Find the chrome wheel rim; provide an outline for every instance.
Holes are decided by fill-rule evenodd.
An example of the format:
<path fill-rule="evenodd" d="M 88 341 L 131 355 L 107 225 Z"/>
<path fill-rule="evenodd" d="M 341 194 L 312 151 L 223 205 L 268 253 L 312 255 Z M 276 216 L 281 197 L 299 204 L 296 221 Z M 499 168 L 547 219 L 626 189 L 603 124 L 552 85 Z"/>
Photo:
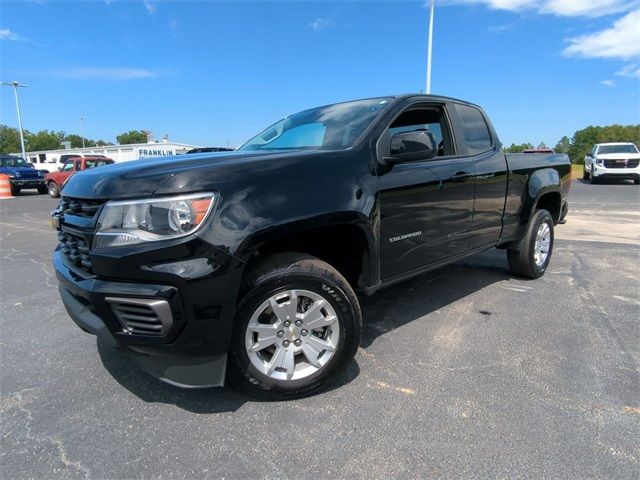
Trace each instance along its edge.
<path fill-rule="evenodd" d="M 310 291 L 297 289 L 284 291 L 270 297 L 257 308 L 249 320 L 245 334 L 245 348 L 250 361 L 260 372 L 274 379 L 288 381 L 302 379 L 322 369 L 334 355 L 338 344 L 340 333 L 338 316 L 329 302 L 322 296 Z"/>
<path fill-rule="evenodd" d="M 542 223 L 539 227 L 536 237 L 534 252 L 534 261 L 538 267 L 542 267 L 546 261 L 548 257 L 551 243 L 551 229 L 547 223 Z"/>

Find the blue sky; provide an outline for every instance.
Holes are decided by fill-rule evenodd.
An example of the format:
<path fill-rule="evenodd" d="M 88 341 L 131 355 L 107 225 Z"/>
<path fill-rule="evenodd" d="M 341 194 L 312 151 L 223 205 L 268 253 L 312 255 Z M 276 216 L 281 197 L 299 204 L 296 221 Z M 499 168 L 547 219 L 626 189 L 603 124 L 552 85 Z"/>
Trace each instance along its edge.
<path fill-rule="evenodd" d="M 150 129 L 158 139 L 166 132 L 171 140 L 202 145 L 236 145 L 278 118 L 312 106 L 356 98 L 420 91 L 425 83 L 428 10 L 423 1 L 323 2 L 303 1 L 79 1 L 26 1 L 0 3 L 0 37 L 2 81 L 18 80 L 30 86 L 20 92 L 24 126 L 32 132 L 45 128 L 79 133 L 79 116 L 85 116 L 85 136 L 114 141 L 117 134 L 130 129 Z M 553 144 L 562 136 L 591 124 L 595 125 L 640 123 L 640 3 L 636 0 L 436 0 L 432 92 L 481 103 L 491 117 L 504 143 L 531 141 Z M 17 125 L 11 89 L 4 87 L 1 92 L 1 123 Z"/>

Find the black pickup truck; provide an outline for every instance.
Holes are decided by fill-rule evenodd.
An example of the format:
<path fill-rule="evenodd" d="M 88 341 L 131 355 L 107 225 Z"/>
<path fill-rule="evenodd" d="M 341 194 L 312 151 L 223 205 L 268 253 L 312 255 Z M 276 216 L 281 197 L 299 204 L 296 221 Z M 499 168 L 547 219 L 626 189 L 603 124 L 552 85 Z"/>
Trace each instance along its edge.
<path fill-rule="evenodd" d="M 532 279 L 544 274 L 553 251 L 554 227 L 566 216 L 570 166 L 565 155 L 505 155 L 489 119 L 477 105 L 441 96 L 406 95 L 353 101 L 311 109 L 280 120 L 232 152 L 207 153 L 119 163 L 110 168 L 81 171 L 70 179 L 51 218 L 60 242 L 53 257 L 62 299 L 70 316 L 84 330 L 129 353 L 146 372 L 174 385 L 194 387 L 221 386 L 226 381 L 272 398 L 291 398 L 311 394 L 326 385 L 354 357 L 360 340 L 362 318 L 358 297 L 492 247 L 506 249 L 511 272 Z"/>

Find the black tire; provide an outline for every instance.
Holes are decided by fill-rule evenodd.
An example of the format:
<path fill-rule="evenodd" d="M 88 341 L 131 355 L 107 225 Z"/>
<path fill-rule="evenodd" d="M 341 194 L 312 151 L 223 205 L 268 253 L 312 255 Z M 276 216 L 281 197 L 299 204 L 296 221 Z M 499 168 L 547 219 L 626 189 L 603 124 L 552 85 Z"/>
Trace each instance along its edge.
<path fill-rule="evenodd" d="M 635 178 L 633 181 L 635 185 L 639 185 L 640 183 L 640 178 Z"/>
<path fill-rule="evenodd" d="M 529 223 L 525 234 L 519 245 L 519 249 L 508 249 L 507 256 L 510 272 L 515 275 L 533 279 L 539 278 L 545 273 L 552 255 L 554 242 L 554 225 L 552 216 L 547 210 L 541 209 L 535 212 Z M 546 259 L 542 265 L 537 265 L 534 258 L 535 252 L 536 237 L 542 223 L 546 223 L 550 231 L 550 245 Z"/>
<path fill-rule="evenodd" d="M 59 187 L 58 186 L 55 182 L 51 181 L 50 181 L 47 186 L 47 190 L 49 194 L 52 198 L 58 198 L 60 195 Z"/>
<path fill-rule="evenodd" d="M 46 185 L 42 185 L 37 187 L 37 190 L 39 194 L 44 194 L 48 193 L 48 188 Z"/>
<path fill-rule="evenodd" d="M 362 326 L 362 315 L 356 295 L 347 281 L 335 268 L 316 258 L 305 254 L 291 253 L 273 255 L 246 274 L 243 284 L 244 295 L 237 310 L 232 338 L 227 375 L 230 384 L 240 388 L 251 395 L 271 399 L 290 399 L 303 397 L 316 393 L 330 384 L 355 356 L 360 342 Z M 317 371 L 303 378 L 287 380 L 275 379 L 258 370 L 250 360 L 245 347 L 245 333 L 249 322 L 253 314 L 263 302 L 279 292 L 284 292 L 290 289 L 304 289 L 320 295 L 329 302 L 338 317 L 339 331 L 339 339 L 332 357 Z"/>
<path fill-rule="evenodd" d="M 583 165 L 583 180 L 588 180 L 590 176 L 588 172 L 587 172 L 585 167 Z"/>
<path fill-rule="evenodd" d="M 13 185 L 12 183 L 10 186 L 11 194 L 12 196 L 16 196 L 20 194 L 21 188 Z"/>
<path fill-rule="evenodd" d="M 593 185 L 598 183 L 598 180 L 594 175 L 590 174 L 589 177 L 589 183 Z"/>

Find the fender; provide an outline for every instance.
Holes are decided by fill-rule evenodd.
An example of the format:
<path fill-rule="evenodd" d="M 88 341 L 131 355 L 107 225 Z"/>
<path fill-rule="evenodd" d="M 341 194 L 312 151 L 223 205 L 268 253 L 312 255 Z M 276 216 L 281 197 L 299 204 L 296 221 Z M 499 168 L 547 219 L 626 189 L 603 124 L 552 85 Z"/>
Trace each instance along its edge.
<path fill-rule="evenodd" d="M 546 168 L 540 170 L 534 171 L 527 182 L 526 195 L 524 199 L 524 203 L 521 218 L 521 225 L 527 225 L 535 211 L 537 205 L 540 198 L 547 193 L 554 192 L 561 194 L 561 182 L 559 172 L 553 168 Z"/>
<path fill-rule="evenodd" d="M 328 214 L 322 214 L 312 217 L 297 219 L 258 231 L 245 238 L 239 246 L 235 254 L 237 258 L 245 264 L 263 248 L 269 245 L 280 245 L 288 239 L 298 235 L 313 234 L 313 231 L 325 231 L 333 229 L 339 229 L 352 228 L 354 232 L 358 232 L 363 249 L 362 267 L 366 278 L 363 278 L 364 286 L 369 286 L 378 280 L 376 275 L 379 270 L 378 265 L 378 243 L 372 222 L 367 216 L 360 212 L 354 211 L 350 212 L 340 212 Z M 340 245 L 342 238 L 335 238 L 336 245 Z"/>

